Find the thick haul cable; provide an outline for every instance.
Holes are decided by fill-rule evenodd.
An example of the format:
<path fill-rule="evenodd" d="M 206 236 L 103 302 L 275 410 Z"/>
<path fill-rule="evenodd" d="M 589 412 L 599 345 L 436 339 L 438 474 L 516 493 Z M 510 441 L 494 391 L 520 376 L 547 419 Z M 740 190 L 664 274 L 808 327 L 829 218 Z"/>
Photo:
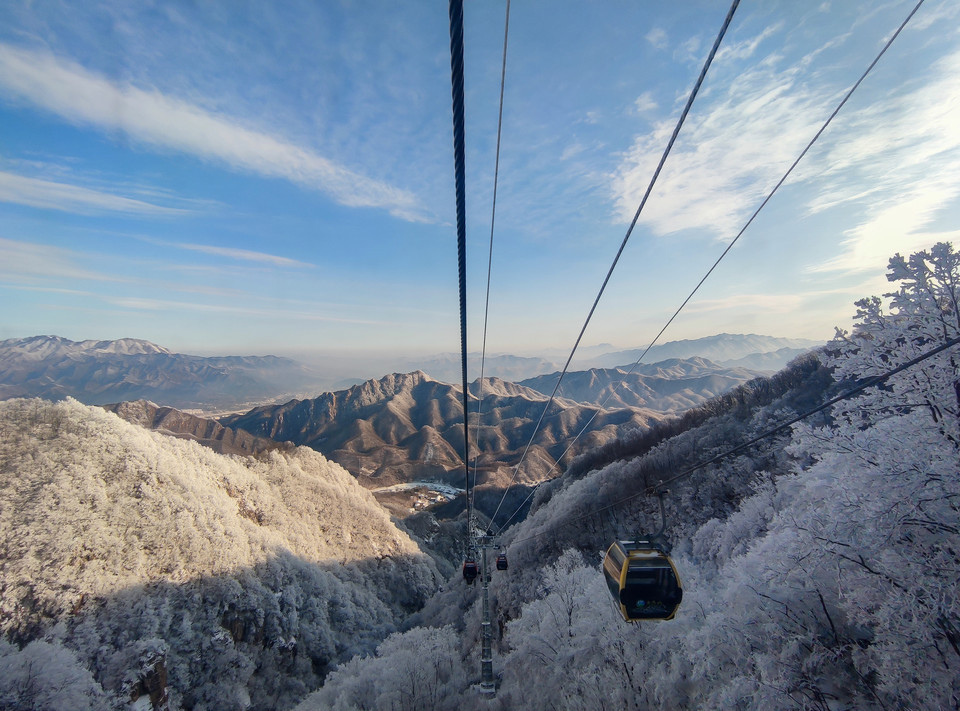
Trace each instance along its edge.
<path fill-rule="evenodd" d="M 463 0 L 449 0 L 453 129 L 456 205 L 461 345 L 462 394 L 464 421 L 463 459 L 465 472 L 465 489 L 468 527 L 468 537 L 471 537 L 470 522 L 472 518 L 469 467 L 468 406 L 466 309 L 465 198 L 464 102 L 463 27 Z"/>

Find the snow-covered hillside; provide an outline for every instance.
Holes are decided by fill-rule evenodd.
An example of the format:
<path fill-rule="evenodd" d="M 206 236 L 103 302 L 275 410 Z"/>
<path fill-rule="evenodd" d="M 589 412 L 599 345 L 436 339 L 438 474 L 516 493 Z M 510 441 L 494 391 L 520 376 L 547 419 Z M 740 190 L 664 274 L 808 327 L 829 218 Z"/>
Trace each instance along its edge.
<path fill-rule="evenodd" d="M 310 449 L 265 454 L 260 459 L 223 456 L 192 442 L 165 437 L 124 422 L 111 413 L 69 400 L 54 404 L 33 399 L 0 402 L 0 629 L 7 639 L 20 644 L 42 639 L 44 645 L 0 649 L 0 708 L 14 681 L 37 655 L 77 671 L 77 685 L 66 684 L 54 708 L 84 708 L 71 700 L 76 692 L 94 708 L 149 695 L 155 704 L 165 692 L 174 708 L 283 708 L 317 686 L 331 664 L 371 649 L 436 588 L 436 569 L 375 501 L 348 473 Z M 37 700 L 52 691 L 44 685 L 60 677 L 44 675 L 34 683 Z M 32 707 L 21 699 L 17 708 Z"/>

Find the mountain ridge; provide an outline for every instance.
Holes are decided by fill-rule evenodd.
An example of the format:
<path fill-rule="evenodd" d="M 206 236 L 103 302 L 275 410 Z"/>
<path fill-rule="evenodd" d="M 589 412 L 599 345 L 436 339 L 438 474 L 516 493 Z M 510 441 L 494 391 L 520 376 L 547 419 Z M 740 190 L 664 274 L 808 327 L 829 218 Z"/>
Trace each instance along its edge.
<path fill-rule="evenodd" d="M 170 350 L 146 340 L 133 338 L 124 338 L 113 340 L 86 340 L 78 342 L 54 335 L 42 335 L 24 338 L 0 341 L 0 349 L 8 349 L 12 352 L 18 352 L 28 357 L 47 358 L 56 355 L 74 355 L 84 353 L 106 353 L 118 355 L 142 355 L 159 353 L 172 354 Z"/>
<path fill-rule="evenodd" d="M 639 407 L 666 413 L 679 413 L 759 376 L 759 372 L 743 368 L 727 368 L 704 358 L 696 357 L 687 359 L 674 358 L 660 362 L 636 366 L 632 372 L 623 368 L 593 368 L 589 370 L 567 373 L 560 385 L 560 393 L 577 402 L 605 407 Z M 560 372 L 521 381 L 521 385 L 545 394 L 554 392 Z"/>
<path fill-rule="evenodd" d="M 782 369 L 793 358 L 809 350 L 821 346 L 823 342 L 809 339 L 772 337 L 759 334 L 734 334 L 722 333 L 695 339 L 678 340 L 652 346 L 645 355 L 645 363 L 654 363 L 674 358 L 687 359 L 703 357 L 725 367 L 742 367 L 770 372 Z M 484 373 L 515 382 L 526 380 L 561 370 L 568 356 L 568 351 L 551 350 L 537 355 L 522 356 L 503 353 L 486 354 L 483 358 Z M 580 371 L 596 368 L 616 368 L 629 369 L 646 348 L 618 349 L 609 343 L 596 346 L 580 347 L 571 365 L 573 370 Z M 409 369 L 419 368 L 439 380 L 452 383 L 461 382 L 461 362 L 459 354 L 449 353 L 404 362 Z M 468 372 L 480 371 L 481 353 L 468 353 Z"/>
<path fill-rule="evenodd" d="M 758 334 L 737 334 L 721 333 L 716 335 L 693 339 L 685 339 L 651 346 L 645 357 L 648 363 L 673 358 L 686 358 L 699 356 L 721 364 L 729 361 L 741 359 L 756 353 L 769 353 L 785 348 L 797 349 L 804 351 L 823 345 L 822 342 L 805 339 L 797 339 L 766 336 Z M 628 367 L 635 362 L 645 350 L 639 348 L 607 353 L 592 360 L 592 365 L 604 367 Z"/>
<path fill-rule="evenodd" d="M 168 406 L 160 406 L 143 399 L 135 401 L 128 401 L 102 406 L 106 411 L 114 413 L 127 422 L 171 436 L 194 441 L 221 454 L 233 454 L 247 456 L 255 456 L 271 450 L 292 450 L 294 445 L 254 436 L 244 430 L 225 427 L 216 420 L 193 415 Z"/>
<path fill-rule="evenodd" d="M 461 484 L 463 441 L 463 412 L 460 389 L 418 371 L 406 374 L 393 374 L 344 390 L 305 400 L 292 400 L 281 405 L 257 407 L 244 414 L 222 416 L 218 421 L 226 427 L 245 430 L 255 436 L 313 447 L 357 475 L 365 486 L 376 488 L 414 480 L 435 479 L 445 483 Z M 546 404 L 547 396 L 524 386 L 492 378 L 484 378 L 483 424 L 476 432 L 475 445 L 478 450 L 478 483 L 493 483 L 507 479 Z M 644 427 L 661 416 L 651 411 L 639 409 L 604 410 L 562 398 L 554 402 L 554 414 L 546 418 L 533 448 L 538 452 L 520 481 L 536 481 L 550 473 L 564 449 L 563 443 L 581 428 L 587 428 L 584 446 L 592 446 L 630 428 Z M 469 387 L 473 400 L 478 396 L 482 385 L 477 381 Z"/>

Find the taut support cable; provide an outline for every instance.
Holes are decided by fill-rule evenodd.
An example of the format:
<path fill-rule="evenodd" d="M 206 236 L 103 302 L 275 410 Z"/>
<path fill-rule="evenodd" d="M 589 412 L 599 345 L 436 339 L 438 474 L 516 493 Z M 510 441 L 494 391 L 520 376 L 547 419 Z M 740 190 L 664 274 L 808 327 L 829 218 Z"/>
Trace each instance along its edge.
<path fill-rule="evenodd" d="M 525 448 L 517 465 L 510 483 L 506 489 L 491 520 L 494 521 L 506 497 L 506 493 L 515 481 L 521 466 L 542 424 L 549 407 L 554 402 L 562 380 L 568 369 L 576 351 L 626 245 L 667 159 L 698 93 L 736 10 L 740 0 L 733 0 L 725 19 L 685 105 L 671 136 L 618 250 L 578 336 L 550 397 Z"/>
<path fill-rule="evenodd" d="M 602 512 L 615 508 L 641 496 L 653 494 L 664 487 L 686 478 L 702 468 L 716 463 L 788 428 L 795 424 L 840 402 L 850 398 L 869 388 L 880 385 L 892 376 L 910 368 L 952 347 L 960 345 L 960 337 L 956 337 L 880 375 L 868 378 L 859 385 L 829 400 L 818 406 L 792 418 L 708 460 L 699 463 L 664 481 L 660 481 L 654 486 L 648 486 L 637 493 L 620 499 L 578 517 L 569 520 L 551 530 L 531 535 L 513 542 L 515 544 L 534 539 L 563 527 L 573 524 Z"/>
<path fill-rule="evenodd" d="M 496 151 L 494 179 L 492 203 L 488 263 L 484 317 L 477 413 L 477 420 L 475 432 L 476 452 L 474 463 L 473 485 L 476 486 L 479 452 L 479 445 L 482 411 L 484 395 L 484 380 L 485 358 L 491 285 L 492 263 L 498 182 L 503 110 L 510 9 L 510 0 L 507 0 L 506 7 L 499 104 Z"/>
<path fill-rule="evenodd" d="M 689 302 L 712 273 L 783 184 L 810 149 L 814 145 L 843 107 L 919 9 L 925 0 L 919 0 L 914 7 L 884 45 L 874 59 L 844 96 L 837 106 L 824 123 L 736 235 L 674 313 L 655 337 L 643 351 L 626 373 L 628 375 L 633 372 L 646 355 Z M 568 453 L 574 444 L 584 433 L 611 397 L 625 381 L 621 380 L 613 387 L 597 410 L 567 447 L 560 459 Z M 533 496 L 538 484 L 506 522 L 499 527 L 498 535 Z"/>

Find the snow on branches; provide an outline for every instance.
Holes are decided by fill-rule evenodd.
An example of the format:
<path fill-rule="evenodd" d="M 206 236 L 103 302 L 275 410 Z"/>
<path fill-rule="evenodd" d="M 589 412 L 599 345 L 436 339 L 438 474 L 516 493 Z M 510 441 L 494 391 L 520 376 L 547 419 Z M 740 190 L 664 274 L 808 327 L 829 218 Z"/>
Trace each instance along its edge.
<path fill-rule="evenodd" d="M 938 243 L 928 251 L 922 251 L 905 258 L 898 253 L 889 260 L 888 280 L 899 284 L 899 290 L 885 295 L 890 301 L 886 312 L 882 300 L 875 296 L 856 301 L 856 319 L 851 333 L 837 329 L 837 334 L 826 350 L 824 362 L 834 368 L 836 380 L 860 379 L 881 374 L 960 335 L 960 256 L 949 243 Z M 866 425 L 875 420 L 878 413 L 890 414 L 918 407 L 925 409 L 934 425 L 956 447 L 960 448 L 960 348 L 951 348 L 892 378 L 882 386 L 868 389 L 863 395 L 834 410 L 834 414 L 855 424 Z"/>

